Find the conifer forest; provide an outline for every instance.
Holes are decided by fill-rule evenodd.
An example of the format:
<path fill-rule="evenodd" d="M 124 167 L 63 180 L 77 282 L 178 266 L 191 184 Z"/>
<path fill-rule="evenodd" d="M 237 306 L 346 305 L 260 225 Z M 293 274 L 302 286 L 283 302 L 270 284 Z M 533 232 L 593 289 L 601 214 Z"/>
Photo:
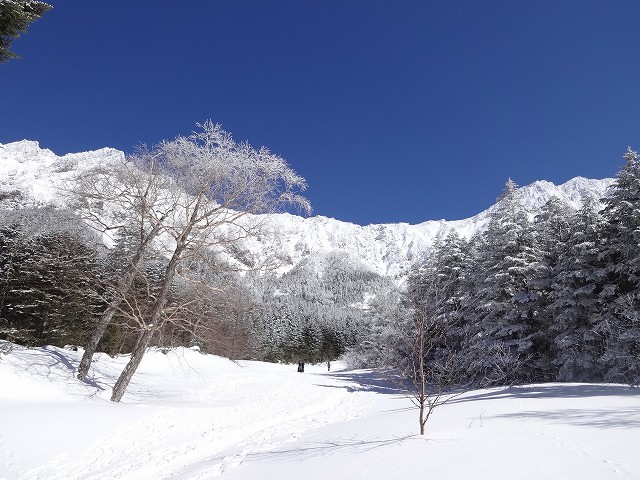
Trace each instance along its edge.
<path fill-rule="evenodd" d="M 233 262 L 218 253 L 222 244 L 227 252 L 242 235 L 262 235 L 259 225 L 240 224 L 232 212 L 271 213 L 272 191 L 256 192 L 259 181 L 246 192 L 228 178 L 213 207 L 200 203 L 208 227 L 216 221 L 217 229 L 195 231 L 172 266 L 174 274 L 167 278 L 167 260 L 172 253 L 162 235 L 173 238 L 172 246 L 185 239 L 177 209 L 186 193 L 191 199 L 212 193 L 175 173 L 186 166 L 169 164 L 177 148 L 193 148 L 194 144 L 164 144 L 165 164 L 152 163 L 149 152 L 128 159 L 120 170 L 93 172 L 77 179 L 66 207 L 22 202 L 20 191 L 3 192 L 0 204 L 0 339 L 27 346 L 78 346 L 84 348 L 109 308 L 112 314 L 95 348 L 113 355 L 132 352 L 138 347 L 198 346 L 202 351 L 236 359 L 251 359 L 275 362 L 325 362 L 341 357 L 354 367 L 405 368 L 418 353 L 412 346 L 417 335 L 423 340 L 421 353 L 430 382 L 437 384 L 446 376 L 448 385 L 482 386 L 555 381 L 640 383 L 640 157 L 630 149 L 612 187 L 604 198 L 584 198 L 578 211 L 553 197 L 534 216 L 522 206 L 516 184 L 508 180 L 485 228 L 467 240 L 455 230 L 435 242 L 403 277 L 384 277 L 341 251 L 309 256 L 283 274 L 268 266 L 279 259 L 257 259 L 238 249 Z M 304 187 L 303 181 L 267 153 L 253 150 L 242 153 L 244 159 L 263 155 L 258 162 L 270 162 L 280 183 L 284 178 L 293 187 Z M 207 124 L 204 135 L 219 148 L 226 148 L 224 133 Z M 115 178 L 130 191 L 145 191 L 146 197 L 118 193 Z M 285 191 L 279 200 L 305 205 L 304 200 Z M 105 246 L 104 232 L 115 231 L 113 244 Z"/>

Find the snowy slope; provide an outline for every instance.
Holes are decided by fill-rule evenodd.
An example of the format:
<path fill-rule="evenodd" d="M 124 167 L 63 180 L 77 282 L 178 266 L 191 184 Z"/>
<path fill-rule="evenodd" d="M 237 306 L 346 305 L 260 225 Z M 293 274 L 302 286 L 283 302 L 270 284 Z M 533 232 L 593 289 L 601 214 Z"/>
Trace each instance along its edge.
<path fill-rule="evenodd" d="M 444 236 L 453 228 L 467 239 L 486 226 L 489 208 L 469 219 L 450 221 L 428 221 L 415 225 L 403 223 L 361 226 L 321 216 L 306 218 L 288 214 L 269 215 L 272 234 L 267 238 L 247 240 L 245 249 L 261 258 L 267 255 L 274 255 L 283 261 L 283 271 L 291 268 L 310 255 L 326 253 L 336 250 L 341 250 L 358 259 L 378 274 L 395 277 L 404 274 L 411 264 L 423 255 L 438 235 Z M 62 202 L 55 189 L 74 173 L 96 164 L 106 164 L 123 159 L 123 152 L 108 148 L 92 152 L 69 154 L 59 157 L 49 150 L 40 148 L 36 141 L 24 141 L 0 145 L 0 192 L 19 190 L 27 197 L 42 202 Z M 533 214 L 554 195 L 575 208 L 580 206 L 583 195 L 589 194 L 595 199 L 601 198 L 614 180 L 592 180 L 578 177 L 558 186 L 546 181 L 538 181 L 519 190 L 523 204 Z"/>
<path fill-rule="evenodd" d="M 0 192 L 18 190 L 22 192 L 27 199 L 32 199 L 42 203 L 52 202 L 57 203 L 61 201 L 59 189 L 68 178 L 77 173 L 99 164 L 105 164 L 124 159 L 124 153 L 113 148 L 104 148 L 93 152 L 73 153 L 62 156 L 57 156 L 50 150 L 40 148 L 38 142 L 25 140 L 8 144 L 0 144 Z"/>
<path fill-rule="evenodd" d="M 128 357 L 111 358 L 101 353 L 94 364 L 91 384 L 83 384 L 72 376 L 82 352 L 49 347 L 30 349 L 15 346 L 13 352 L 0 357 L 0 480 L 161 480 L 250 479 L 277 480 L 297 478 L 314 479 L 486 479 L 496 480 L 537 479 L 625 480 L 640 477 L 637 439 L 640 435 L 640 392 L 621 385 L 549 384 L 470 392 L 437 409 L 427 425 L 427 436 L 417 436 L 417 414 L 410 401 L 374 371 L 326 370 L 326 365 L 308 366 L 304 374 L 296 373 L 296 366 L 232 361 L 187 350 L 149 351 L 121 404 L 108 402 L 109 389 Z"/>

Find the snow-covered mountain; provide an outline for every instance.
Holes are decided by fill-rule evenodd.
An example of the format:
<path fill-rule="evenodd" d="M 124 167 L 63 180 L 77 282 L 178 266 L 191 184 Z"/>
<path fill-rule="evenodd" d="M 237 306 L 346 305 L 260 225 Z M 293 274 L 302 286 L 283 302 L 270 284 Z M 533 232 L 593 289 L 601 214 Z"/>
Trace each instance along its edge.
<path fill-rule="evenodd" d="M 321 256 L 337 250 L 345 252 L 356 261 L 363 263 L 376 273 L 393 277 L 402 276 L 413 262 L 425 254 L 438 236 L 444 236 L 453 228 L 466 239 L 486 227 L 492 206 L 469 219 L 448 221 L 444 220 L 428 221 L 415 225 L 403 223 L 391 224 L 375 224 L 362 226 L 321 216 L 306 218 L 285 213 L 269 216 L 273 237 L 247 240 L 245 247 L 248 253 L 257 256 L 275 255 L 283 261 L 283 271 L 292 268 L 304 259 L 317 255 Z M 41 149 L 37 141 L 22 141 L 0 145 L 0 197 L 14 196 L 20 204 L 49 203 L 58 204 L 64 202 L 58 188 L 69 178 L 79 172 L 96 165 L 120 161 L 124 156 L 123 152 L 110 148 L 104 148 L 96 151 L 70 154 L 59 156 L 47 149 Z M 553 195 L 575 208 L 579 208 L 583 197 L 588 194 L 595 199 L 603 198 L 613 179 L 594 180 L 578 177 L 558 186 L 546 181 L 538 181 L 519 189 L 523 205 L 533 216 Z"/>

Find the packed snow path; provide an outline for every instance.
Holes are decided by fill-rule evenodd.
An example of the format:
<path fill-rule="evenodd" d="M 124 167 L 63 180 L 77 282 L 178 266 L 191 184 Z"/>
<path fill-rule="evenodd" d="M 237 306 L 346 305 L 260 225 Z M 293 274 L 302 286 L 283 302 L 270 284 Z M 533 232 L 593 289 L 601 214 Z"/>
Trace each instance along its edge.
<path fill-rule="evenodd" d="M 13 364 L 12 378 L 3 370 L 2 425 L 0 436 L 0 449 L 4 478 L 27 479 L 150 479 L 173 478 L 186 469 L 193 472 L 189 478 L 210 478 L 241 462 L 244 455 L 286 442 L 315 427 L 360 416 L 364 413 L 359 393 L 350 394 L 343 388 L 337 388 L 341 381 L 323 366 L 307 366 L 305 374 L 298 373 L 293 365 L 282 366 L 255 362 L 234 362 L 181 349 L 166 354 L 156 351 L 149 353 L 120 405 L 107 402 L 110 392 L 103 380 L 112 380 L 125 359 L 113 359 L 101 354 L 94 366 L 93 385 L 80 384 L 73 377 L 73 365 L 77 365 L 80 353 L 51 348 L 42 350 L 21 350 L 1 360 L 5 367 Z M 20 467 L 34 462 L 36 457 L 40 465 L 34 468 Z M 16 452 L 16 447 L 26 448 L 27 452 Z"/>
<path fill-rule="evenodd" d="M 583 479 L 640 479 L 640 396 L 637 390 L 617 385 L 551 384 L 471 392 L 436 410 L 423 437 L 416 435 L 418 417 L 410 402 L 374 372 L 342 370 L 327 372 L 326 365 L 307 366 L 305 373 L 296 373 L 296 366 L 232 361 L 181 349 L 169 352 L 149 351 L 121 404 L 109 402 L 110 387 L 128 359 L 99 355 L 93 366 L 89 385 L 75 380 L 73 373 L 82 353 L 50 347 L 30 350 L 15 346 L 12 353 L 0 356 L 0 480 L 99 479 L 153 480 L 164 479 L 282 479 L 302 477 L 306 480 L 354 478 L 520 479 L 577 478 Z"/>

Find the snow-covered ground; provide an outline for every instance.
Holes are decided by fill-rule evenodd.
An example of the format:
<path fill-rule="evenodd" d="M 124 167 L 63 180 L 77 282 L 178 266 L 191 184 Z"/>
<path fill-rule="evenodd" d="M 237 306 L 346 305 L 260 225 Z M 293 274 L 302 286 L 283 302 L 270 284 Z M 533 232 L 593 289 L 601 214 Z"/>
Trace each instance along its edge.
<path fill-rule="evenodd" d="M 417 415 L 410 402 L 375 372 L 346 370 L 336 363 L 329 373 L 324 365 L 308 366 L 302 375 L 294 366 L 241 361 L 237 363 L 185 349 L 148 352 L 120 405 L 109 402 L 110 388 L 127 359 L 99 355 L 92 371 L 90 385 L 75 380 L 73 372 L 82 352 L 50 347 L 31 349 L 15 347 L 12 353 L 0 356 L 0 479 L 266 479 L 444 479 L 640 479 L 640 392 L 621 385 L 551 384 L 470 392 L 437 409 L 427 425 L 427 436 L 417 435 Z"/>

